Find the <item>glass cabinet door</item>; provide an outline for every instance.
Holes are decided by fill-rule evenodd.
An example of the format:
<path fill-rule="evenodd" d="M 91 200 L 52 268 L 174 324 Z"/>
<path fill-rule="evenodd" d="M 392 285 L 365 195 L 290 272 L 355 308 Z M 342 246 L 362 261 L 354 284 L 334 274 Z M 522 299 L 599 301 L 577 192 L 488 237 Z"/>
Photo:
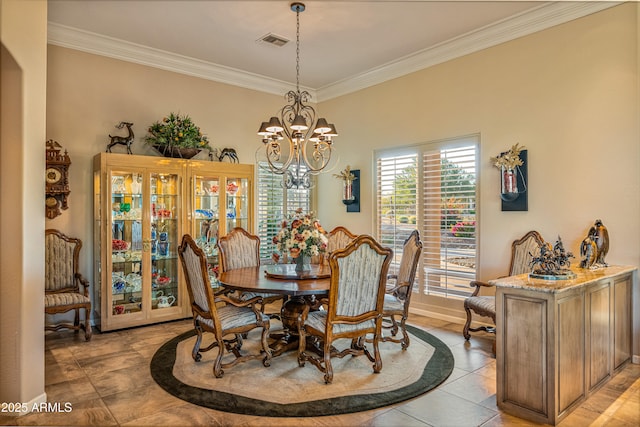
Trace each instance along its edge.
<path fill-rule="evenodd" d="M 218 257 L 217 248 L 217 239 L 219 235 L 220 189 L 220 181 L 219 177 L 210 177 L 195 175 L 193 181 L 194 185 L 192 199 L 194 201 L 191 216 L 194 220 L 192 234 L 197 244 L 204 252 L 207 257 L 208 270 L 212 286 L 217 286 Z"/>
<path fill-rule="evenodd" d="M 247 230 L 249 229 L 249 220 L 248 209 L 249 203 L 248 178 L 231 178 L 227 178 L 226 191 L 226 217 L 227 223 L 226 228 L 227 232 L 236 227 L 241 227 Z"/>
<path fill-rule="evenodd" d="M 179 189 L 180 181 L 179 174 L 150 173 L 150 210 L 151 214 L 150 233 L 151 273 L 151 310 L 159 310 L 180 305 L 179 296 L 179 281 L 178 276 L 179 272 L 178 249 L 179 243 L 179 218 L 181 218 Z"/>
<path fill-rule="evenodd" d="M 111 307 L 112 315 L 116 316 L 142 311 L 143 288 L 142 277 L 143 265 L 142 248 L 142 210 L 143 206 L 142 183 L 142 175 L 131 172 L 112 171 L 111 176 L 111 272 Z"/>

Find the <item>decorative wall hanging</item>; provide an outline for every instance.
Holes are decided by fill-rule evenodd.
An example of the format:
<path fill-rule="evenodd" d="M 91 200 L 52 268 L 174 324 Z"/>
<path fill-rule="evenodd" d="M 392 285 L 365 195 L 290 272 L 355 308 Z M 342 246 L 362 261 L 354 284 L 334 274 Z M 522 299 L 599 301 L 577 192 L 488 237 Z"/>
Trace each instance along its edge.
<path fill-rule="evenodd" d="M 57 142 L 51 139 L 46 142 L 46 170 L 45 174 L 46 184 L 46 192 L 45 205 L 47 218 L 52 219 L 61 214 L 61 209 L 64 210 L 68 209 L 68 197 L 70 193 L 68 174 L 68 170 L 71 162 L 66 149 L 63 155 L 61 152 L 62 146 Z"/>
<path fill-rule="evenodd" d="M 342 180 L 342 201 L 347 207 L 347 212 L 360 212 L 360 183 L 359 179 L 360 175 L 360 170 L 351 170 L 348 164 L 345 169 L 338 174 L 332 175 L 335 177 Z"/>
<path fill-rule="evenodd" d="M 195 125 L 189 116 L 171 113 L 161 121 L 153 124 L 148 128 L 148 134 L 144 139 L 146 143 L 150 145 L 161 154 L 166 157 L 189 159 L 193 157 L 203 149 L 212 150 L 206 135 L 203 135 L 199 127 Z"/>
<path fill-rule="evenodd" d="M 501 171 L 501 189 L 500 196 L 502 200 L 502 211 L 528 211 L 527 180 L 528 167 L 527 160 L 527 150 L 515 143 L 507 152 L 502 152 L 499 156 L 491 158 L 491 162 Z"/>
<path fill-rule="evenodd" d="M 580 248 L 580 254 L 582 258 L 580 265 L 581 268 L 596 269 L 596 268 L 605 267 L 608 265 L 605 261 L 605 257 L 609 249 L 609 237 L 607 228 L 603 224 L 601 220 L 597 219 L 594 224 L 590 229 L 587 236 L 582 242 Z"/>
<path fill-rule="evenodd" d="M 131 145 L 134 140 L 134 134 L 132 130 L 133 123 L 123 121 L 114 127 L 121 129 L 126 126 L 128 132 L 128 136 L 113 136 L 109 134 L 110 142 L 107 147 L 106 152 L 112 153 L 111 152 L 112 147 L 119 145 L 125 145 L 128 154 L 132 154 Z"/>

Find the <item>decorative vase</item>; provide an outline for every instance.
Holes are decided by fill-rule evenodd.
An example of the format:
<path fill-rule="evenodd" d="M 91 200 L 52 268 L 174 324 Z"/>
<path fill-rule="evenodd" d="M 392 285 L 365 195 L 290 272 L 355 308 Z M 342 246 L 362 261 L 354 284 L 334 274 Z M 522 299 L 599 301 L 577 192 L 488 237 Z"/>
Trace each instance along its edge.
<path fill-rule="evenodd" d="M 295 266 L 295 271 L 298 272 L 304 272 L 309 271 L 311 270 L 310 261 L 310 257 L 302 254 L 299 255 L 299 256 L 295 258 L 296 268 Z"/>
<path fill-rule="evenodd" d="M 344 204 L 352 204 L 355 199 L 353 192 L 353 181 L 351 180 L 343 180 L 343 192 L 342 199 Z"/>
<path fill-rule="evenodd" d="M 517 183 L 517 169 L 511 169 L 502 167 L 501 192 L 501 198 L 505 201 L 513 201 L 518 197 L 519 193 Z"/>
<path fill-rule="evenodd" d="M 168 256 L 170 242 L 166 241 L 161 241 L 157 242 L 157 250 L 159 255 L 162 256 Z"/>

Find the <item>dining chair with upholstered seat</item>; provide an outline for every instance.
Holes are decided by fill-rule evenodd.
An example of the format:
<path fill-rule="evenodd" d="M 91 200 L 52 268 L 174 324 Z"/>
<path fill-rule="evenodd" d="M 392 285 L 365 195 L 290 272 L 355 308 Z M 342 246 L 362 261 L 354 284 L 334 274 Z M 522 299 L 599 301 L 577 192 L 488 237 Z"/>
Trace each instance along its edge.
<path fill-rule="evenodd" d="M 64 328 L 73 329 L 78 333 L 80 329 L 84 330 L 85 340 L 89 341 L 93 335 L 90 322 L 91 304 L 89 296 L 89 283 L 79 271 L 79 257 L 82 246 L 82 240 L 70 237 L 55 229 L 46 229 L 45 234 L 45 313 L 52 315 L 63 313 L 74 310 L 75 314 L 74 323 L 45 324 L 45 330 L 55 331 Z M 84 310 L 84 323 L 80 322 L 80 310 Z"/>
<path fill-rule="evenodd" d="M 219 251 L 219 263 L 221 272 L 239 268 L 260 266 L 260 238 L 247 232 L 246 230 L 240 227 L 236 227 L 226 235 L 219 238 L 217 244 Z M 251 292 L 245 292 L 240 295 L 240 300 L 246 300 L 258 296 L 262 298 L 261 311 L 264 311 L 266 305 L 273 303 L 279 300 L 283 300 L 284 296 L 280 294 L 275 294 Z M 275 313 L 274 318 L 279 316 Z"/>
<path fill-rule="evenodd" d="M 403 351 L 407 349 L 410 343 L 410 340 L 406 330 L 406 323 L 409 313 L 409 307 L 413 290 L 413 286 L 423 246 L 418 230 L 414 230 L 405 241 L 403 245 L 403 251 L 397 274 L 391 274 L 387 276 L 387 289 L 384 296 L 383 319 L 383 329 L 390 329 L 391 336 L 383 336 L 382 341 L 389 341 L 397 343 L 401 343 Z M 399 339 L 395 338 L 399 329 L 402 333 L 402 338 Z M 396 319 L 397 315 L 399 318 L 399 323 Z M 392 287 L 388 287 L 391 283 Z"/>
<path fill-rule="evenodd" d="M 463 329 L 463 335 L 466 340 L 470 339 L 470 332 L 486 331 L 485 332 L 495 333 L 496 310 L 495 307 L 495 296 L 491 295 L 479 295 L 481 289 L 486 288 L 494 288 L 491 284 L 479 281 L 472 281 L 469 286 L 476 287 L 471 295 L 464 300 L 464 306 L 466 313 L 466 322 Z M 526 233 L 523 237 L 512 242 L 511 258 L 508 276 L 523 274 L 531 271 L 530 263 L 532 258 L 532 254 L 535 255 L 539 252 L 539 248 L 545 243 L 541 235 L 536 231 L 533 230 Z M 484 317 L 491 319 L 493 326 L 489 326 L 483 325 L 472 328 L 472 313 Z"/>
<path fill-rule="evenodd" d="M 232 367 L 238 363 L 261 358 L 264 366 L 269 366 L 272 355 L 267 340 L 270 327 L 270 318 L 256 306 L 261 302 L 260 296 L 244 301 L 240 301 L 223 294 L 214 294 L 208 275 L 206 256 L 190 235 L 185 234 L 178 251 L 187 286 L 197 338 L 192 351 L 192 358 L 198 363 L 202 358 L 201 352 L 206 352 L 217 346 L 218 352 L 213 365 L 213 372 L 216 378 L 224 376 L 224 369 Z M 243 340 L 241 336 L 257 328 L 262 328 L 261 341 L 261 352 L 252 354 L 242 354 L 241 349 Z M 204 332 L 210 332 L 215 340 L 206 348 L 200 349 Z M 228 362 L 222 363 L 226 351 L 233 354 L 235 358 Z M 219 302 L 226 303 L 219 307 L 215 304 Z"/>
<path fill-rule="evenodd" d="M 321 300 L 325 309 L 312 311 L 309 305 L 304 306 L 298 325 L 299 338 L 298 359 L 299 366 L 304 366 L 307 360 L 324 373 L 325 383 L 331 383 L 333 379 L 332 357 L 337 357 L 366 355 L 373 364 L 374 374 L 382 370 L 382 362 L 379 350 L 379 342 L 381 338 L 382 314 L 385 286 L 385 281 L 392 255 L 392 249 L 383 247 L 370 236 L 361 235 L 343 249 L 334 251 L 329 257 L 329 264 L 331 271 L 329 297 Z M 307 350 L 307 341 L 313 339 L 321 341 L 323 356 L 319 357 Z M 339 352 L 331 350 L 335 341 L 343 338 L 351 339 L 351 346 Z M 367 348 L 365 343 L 367 334 L 373 334 L 373 357 Z"/>

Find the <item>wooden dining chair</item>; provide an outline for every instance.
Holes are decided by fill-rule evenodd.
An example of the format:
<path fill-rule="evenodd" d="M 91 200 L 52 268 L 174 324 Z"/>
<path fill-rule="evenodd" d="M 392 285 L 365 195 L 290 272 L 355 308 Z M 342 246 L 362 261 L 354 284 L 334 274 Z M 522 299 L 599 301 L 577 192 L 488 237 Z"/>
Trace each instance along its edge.
<path fill-rule="evenodd" d="M 466 341 L 470 339 L 470 332 L 486 331 L 485 332 L 495 333 L 496 312 L 494 295 L 480 295 L 480 290 L 484 288 L 493 288 L 493 285 L 480 281 L 472 281 L 469 285 L 475 288 L 472 294 L 464 300 L 464 306 L 466 313 L 466 322 L 463 328 L 463 335 Z M 523 237 L 512 242 L 512 252 L 508 276 L 523 274 L 531 271 L 530 263 L 532 258 L 532 254 L 537 254 L 541 246 L 545 243 L 539 232 L 533 230 L 526 233 Z M 472 328 L 472 314 L 474 313 L 479 316 L 491 319 L 493 325 L 482 325 Z"/>
<path fill-rule="evenodd" d="M 260 266 L 260 238 L 247 232 L 246 230 L 240 227 L 236 227 L 226 235 L 219 238 L 217 244 L 219 251 L 219 263 L 221 272 L 239 268 Z M 284 299 L 284 296 L 280 294 L 274 294 L 254 292 L 244 292 L 240 294 L 240 300 L 247 300 L 259 296 L 262 300 L 260 307 L 262 312 L 264 312 L 265 306 Z M 279 317 L 279 313 L 274 313 L 271 317 Z"/>
<path fill-rule="evenodd" d="M 407 349 L 410 343 L 409 335 L 406 330 L 406 323 L 409 313 L 409 309 L 416 273 L 423 247 L 418 230 L 413 230 L 404 243 L 402 256 L 400 262 L 398 273 L 387 275 L 387 289 L 384 297 L 383 318 L 383 323 L 382 328 L 390 330 L 390 336 L 383 336 L 382 341 L 389 341 L 397 343 L 401 343 L 403 351 Z M 402 333 L 402 338 L 399 339 L 395 338 L 399 329 Z M 399 322 L 395 319 L 399 316 Z"/>
<path fill-rule="evenodd" d="M 201 361 L 202 353 L 218 347 L 218 352 L 213 365 L 213 372 L 216 378 L 224 376 L 224 369 L 232 367 L 238 363 L 261 358 L 264 366 L 269 366 L 272 355 L 267 340 L 270 328 L 270 320 L 256 305 L 262 302 L 260 297 L 240 301 L 222 294 L 214 295 L 207 270 L 207 260 L 205 255 L 190 235 L 186 234 L 183 238 L 178 252 L 185 277 L 191 305 L 194 326 L 197 336 L 192 352 L 192 358 L 197 362 Z M 261 341 L 261 352 L 252 354 L 241 354 L 243 340 L 241 336 L 256 328 L 262 328 Z M 200 349 L 204 332 L 212 333 L 214 340 L 208 347 Z M 221 363 L 226 352 L 232 353 L 236 357 L 228 363 Z M 222 302 L 226 305 L 216 306 L 217 302 Z"/>
<path fill-rule="evenodd" d="M 332 357 L 337 357 L 366 355 L 373 364 L 374 374 L 382 370 L 382 362 L 378 346 L 381 338 L 382 319 L 385 285 L 385 281 L 392 255 L 392 249 L 383 247 L 370 236 L 361 235 L 343 249 L 334 251 L 328 259 L 331 270 L 330 288 L 328 298 L 322 299 L 324 310 L 310 311 L 310 305 L 304 305 L 298 326 L 299 339 L 298 356 L 299 367 L 303 367 L 308 360 L 324 374 L 325 383 L 331 383 L 333 379 Z M 323 357 L 318 357 L 306 349 L 307 339 L 315 339 L 322 342 Z M 333 345 L 340 338 L 351 339 L 351 346 L 341 351 L 332 351 Z M 367 348 L 365 343 L 367 334 L 373 334 L 373 357 Z"/>
<path fill-rule="evenodd" d="M 54 331 L 65 328 L 72 329 L 76 331 L 84 330 L 85 340 L 89 341 L 92 336 L 92 330 L 90 322 L 91 304 L 89 294 L 89 283 L 79 271 L 79 257 L 83 242 L 77 238 L 70 237 L 55 229 L 46 229 L 45 237 L 45 314 L 53 315 L 70 311 L 75 311 L 74 324 L 66 323 L 46 324 L 44 329 Z M 80 321 L 80 310 L 84 311 L 84 322 Z"/>

